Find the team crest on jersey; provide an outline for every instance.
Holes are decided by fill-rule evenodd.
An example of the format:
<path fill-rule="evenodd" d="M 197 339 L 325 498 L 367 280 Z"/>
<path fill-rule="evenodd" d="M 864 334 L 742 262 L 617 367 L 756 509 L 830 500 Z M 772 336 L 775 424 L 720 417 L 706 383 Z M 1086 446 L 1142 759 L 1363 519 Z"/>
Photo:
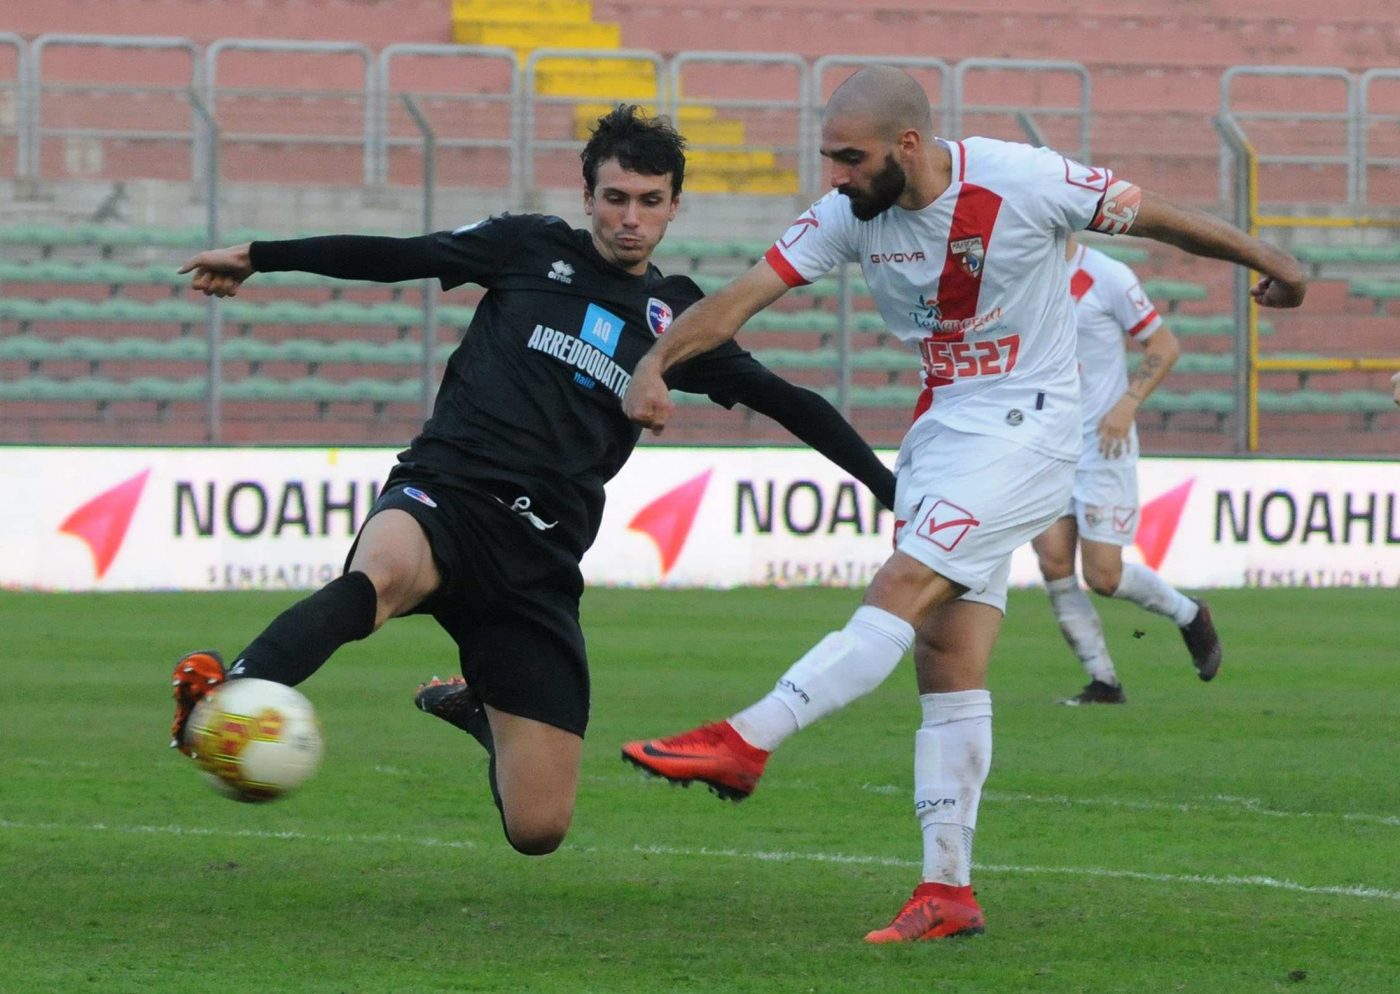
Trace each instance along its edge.
<path fill-rule="evenodd" d="M 960 268 L 969 276 L 975 278 L 980 277 L 983 269 L 985 250 L 982 238 L 978 236 L 950 241 L 950 250 L 952 254 L 958 257 Z"/>
<path fill-rule="evenodd" d="M 669 305 L 658 298 L 653 297 L 648 300 L 646 311 L 647 324 L 653 335 L 658 337 L 666 331 L 673 319 L 673 312 Z"/>

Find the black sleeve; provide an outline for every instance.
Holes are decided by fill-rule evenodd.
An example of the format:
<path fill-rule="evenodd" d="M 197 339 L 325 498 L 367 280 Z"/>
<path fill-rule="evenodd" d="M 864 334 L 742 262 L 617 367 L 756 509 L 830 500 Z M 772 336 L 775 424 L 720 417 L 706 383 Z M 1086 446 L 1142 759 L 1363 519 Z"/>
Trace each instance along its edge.
<path fill-rule="evenodd" d="M 276 241 L 254 241 L 249 251 L 254 269 L 261 272 L 300 271 L 338 278 L 390 282 L 437 277 L 445 291 L 469 281 L 489 288 L 504 259 L 529 225 L 539 219 L 531 215 L 499 215 L 455 230 L 405 238 L 345 234 Z"/>
<path fill-rule="evenodd" d="M 288 240 L 254 241 L 249 248 L 254 270 L 262 272 L 300 271 L 338 278 L 389 282 L 434 277 L 430 245 L 435 236 L 400 238 L 354 235 L 331 235 Z"/>
<path fill-rule="evenodd" d="M 732 342 L 673 367 L 666 376 L 668 386 L 694 393 L 704 393 L 726 408 L 739 402 L 777 422 L 789 432 L 863 483 L 887 509 L 894 509 L 895 478 L 856 431 L 829 402 L 816 393 L 782 379 Z"/>

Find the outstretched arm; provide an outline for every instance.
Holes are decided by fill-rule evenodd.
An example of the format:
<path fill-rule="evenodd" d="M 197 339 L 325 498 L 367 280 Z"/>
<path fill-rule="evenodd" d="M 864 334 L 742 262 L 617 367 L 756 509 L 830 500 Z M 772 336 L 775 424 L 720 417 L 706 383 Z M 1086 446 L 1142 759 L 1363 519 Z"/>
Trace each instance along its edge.
<path fill-rule="evenodd" d="M 1306 278 L 1302 266 L 1290 255 L 1202 211 L 1176 204 L 1157 194 L 1143 189 L 1140 208 L 1131 224 L 1131 233 L 1170 244 L 1192 254 L 1231 261 L 1264 274 L 1250 293 L 1261 306 L 1287 308 L 1300 306 L 1306 293 Z"/>
<path fill-rule="evenodd" d="M 235 295 L 242 284 L 256 272 L 299 271 L 339 278 L 391 282 L 437 276 L 430 247 L 434 236 L 401 238 L 353 235 L 332 235 L 288 240 L 260 241 L 201 252 L 184 263 L 179 273 L 194 272 L 190 287 L 209 296 L 227 297 Z"/>
<path fill-rule="evenodd" d="M 766 261 L 760 261 L 747 272 L 714 294 L 699 301 L 679 316 L 637 365 L 623 400 L 624 411 L 630 419 L 660 434 L 675 409 L 663 377 L 666 371 L 678 363 L 712 349 L 732 339 L 746 320 L 781 297 L 789 287 Z"/>
<path fill-rule="evenodd" d="M 790 383 L 764 366 L 762 373 L 745 381 L 732 396 L 741 403 L 781 424 L 789 432 L 863 483 L 887 509 L 894 510 L 895 476 L 879 459 L 864 440 L 836 409 L 817 393 Z"/>

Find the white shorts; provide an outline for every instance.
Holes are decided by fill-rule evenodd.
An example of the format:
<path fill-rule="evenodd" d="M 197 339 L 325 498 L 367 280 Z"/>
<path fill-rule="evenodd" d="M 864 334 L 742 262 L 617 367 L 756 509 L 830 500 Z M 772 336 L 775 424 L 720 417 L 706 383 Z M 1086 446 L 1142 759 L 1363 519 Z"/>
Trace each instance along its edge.
<path fill-rule="evenodd" d="M 1138 524 L 1139 506 L 1136 458 L 1108 462 L 1096 461 L 1088 465 L 1081 464 L 1076 471 L 1072 497 L 1067 514 L 1076 519 L 1080 539 L 1126 547 L 1133 543 Z"/>
<path fill-rule="evenodd" d="M 906 439 L 896 463 L 895 548 L 969 590 L 961 599 L 989 604 L 1004 612 L 1012 551 L 1032 540 L 1063 515 L 1073 490 L 1075 461 L 1050 457 L 997 436 L 975 435 L 940 427 L 920 433 L 916 444 Z"/>

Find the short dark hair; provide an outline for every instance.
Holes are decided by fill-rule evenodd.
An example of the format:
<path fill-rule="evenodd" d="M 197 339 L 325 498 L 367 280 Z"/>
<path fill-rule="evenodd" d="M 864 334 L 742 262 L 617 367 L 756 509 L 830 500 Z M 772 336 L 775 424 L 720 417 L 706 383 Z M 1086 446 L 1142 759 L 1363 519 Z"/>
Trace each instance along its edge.
<path fill-rule="evenodd" d="M 685 165 L 685 140 L 665 116 L 649 116 L 636 104 L 620 104 L 609 113 L 599 118 L 593 128 L 588 142 L 580 154 L 586 188 L 591 193 L 596 186 L 598 166 L 603 161 L 615 157 L 623 168 L 640 174 L 657 176 L 670 173 L 673 198 L 679 195 L 683 185 Z"/>

